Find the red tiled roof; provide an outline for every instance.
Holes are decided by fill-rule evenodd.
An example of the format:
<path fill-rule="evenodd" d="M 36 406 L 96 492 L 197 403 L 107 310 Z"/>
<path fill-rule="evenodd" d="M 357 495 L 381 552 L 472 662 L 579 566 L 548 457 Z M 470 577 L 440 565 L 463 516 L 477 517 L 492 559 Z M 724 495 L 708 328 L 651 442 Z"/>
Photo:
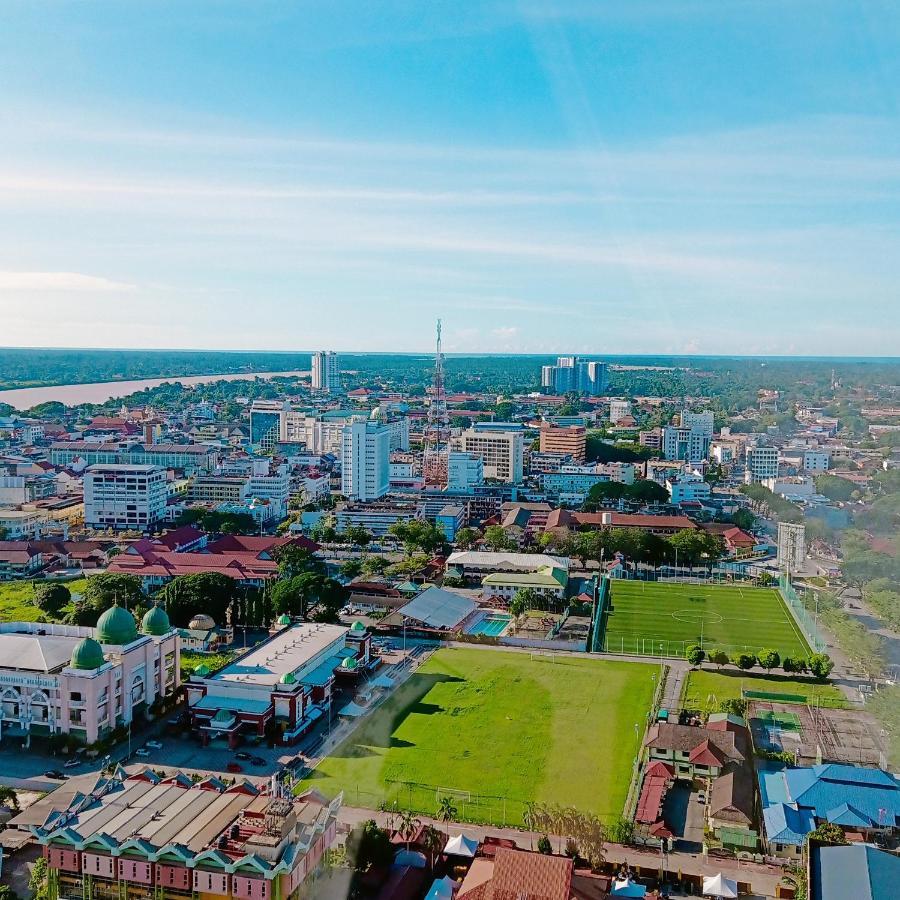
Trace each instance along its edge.
<path fill-rule="evenodd" d="M 570 900 L 572 876 L 574 868 L 573 861 L 565 857 L 549 856 L 534 852 L 501 848 L 496 852 L 493 876 L 490 882 L 486 883 L 479 895 L 487 900 L 516 900 L 536 898 L 543 900 Z M 471 897 L 474 892 L 467 892 L 466 897 Z"/>
<path fill-rule="evenodd" d="M 641 787 L 635 819 L 640 824 L 650 824 L 656 822 L 660 816 L 663 802 L 668 786 L 668 776 L 660 777 L 648 774 L 644 777 Z"/>
<path fill-rule="evenodd" d="M 709 766 L 721 766 L 725 759 L 724 754 L 707 739 L 690 751 L 689 759 L 692 763 Z"/>
<path fill-rule="evenodd" d="M 698 526 L 687 516 L 657 516 L 642 514 L 627 514 L 615 512 L 605 512 L 589 513 L 559 509 L 553 511 L 548 515 L 546 528 L 581 526 L 608 527 L 630 527 L 650 529 L 670 529 L 675 530 L 694 529 Z"/>

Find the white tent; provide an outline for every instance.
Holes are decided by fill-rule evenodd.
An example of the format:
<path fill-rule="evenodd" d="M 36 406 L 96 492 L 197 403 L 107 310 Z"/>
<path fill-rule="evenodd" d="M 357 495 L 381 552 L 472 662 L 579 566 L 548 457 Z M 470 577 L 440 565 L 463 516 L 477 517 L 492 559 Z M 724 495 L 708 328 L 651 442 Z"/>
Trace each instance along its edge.
<path fill-rule="evenodd" d="M 434 881 L 426 896 L 425 900 L 452 900 L 456 889 L 459 884 L 448 876 L 445 877 Z"/>
<path fill-rule="evenodd" d="M 721 873 L 714 876 L 704 877 L 702 894 L 709 896 L 720 898 L 737 898 L 738 894 L 736 882 L 727 878 Z"/>
<path fill-rule="evenodd" d="M 469 838 L 461 834 L 450 837 L 443 851 L 446 855 L 450 855 L 471 858 L 475 857 L 479 843 L 477 839 Z"/>
<path fill-rule="evenodd" d="M 357 717 L 365 713 L 366 709 L 351 701 L 339 711 L 338 715 L 343 716 Z"/>

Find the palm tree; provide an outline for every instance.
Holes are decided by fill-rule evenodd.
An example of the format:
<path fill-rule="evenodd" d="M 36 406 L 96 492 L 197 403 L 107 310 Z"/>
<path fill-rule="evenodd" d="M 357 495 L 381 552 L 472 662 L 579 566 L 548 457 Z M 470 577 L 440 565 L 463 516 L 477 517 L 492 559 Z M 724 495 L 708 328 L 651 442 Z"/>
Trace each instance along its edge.
<path fill-rule="evenodd" d="M 430 825 L 425 827 L 422 836 L 422 843 L 424 847 L 428 852 L 430 857 L 430 868 L 434 871 L 435 863 L 435 854 L 439 852 L 443 847 L 445 841 L 444 836 L 439 830 Z"/>
<path fill-rule="evenodd" d="M 17 814 L 20 812 L 20 804 L 15 790 L 6 786 L 0 786 L 0 804 L 8 806 L 11 810 Z"/>
<path fill-rule="evenodd" d="M 409 852 L 411 839 L 421 825 L 421 821 L 410 811 L 401 813 L 398 830 L 401 835 L 406 842 L 407 846 Z"/>
<path fill-rule="evenodd" d="M 455 820 L 458 815 L 458 808 L 454 805 L 451 796 L 441 797 L 438 812 L 438 816 L 445 825 Z"/>

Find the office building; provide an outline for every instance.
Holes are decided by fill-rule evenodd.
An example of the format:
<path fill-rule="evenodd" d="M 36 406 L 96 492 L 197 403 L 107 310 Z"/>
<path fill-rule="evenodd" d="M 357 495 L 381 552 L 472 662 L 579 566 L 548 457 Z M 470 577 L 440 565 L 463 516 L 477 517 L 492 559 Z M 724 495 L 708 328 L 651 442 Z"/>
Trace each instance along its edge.
<path fill-rule="evenodd" d="M 677 473 L 666 479 L 665 486 L 670 496 L 670 502 L 675 505 L 685 502 L 704 501 L 709 499 L 711 494 L 711 485 L 698 475 L 687 473 Z"/>
<path fill-rule="evenodd" d="M 793 575 L 803 570 L 806 558 L 805 525 L 800 523 L 779 522 L 777 540 L 777 562 L 779 567 L 789 575 Z"/>
<path fill-rule="evenodd" d="M 482 427 L 465 429 L 455 441 L 462 452 L 479 456 L 483 463 L 485 478 L 514 484 L 521 482 L 523 477 L 524 437 L 522 430 L 505 429 L 488 430 L 487 423 L 481 423 Z"/>
<path fill-rule="evenodd" d="M 398 502 L 380 501 L 382 502 L 348 503 L 337 507 L 335 511 L 335 527 L 340 532 L 344 532 L 353 527 L 363 527 L 377 539 L 388 534 L 391 526 L 398 522 L 405 522 L 422 517 L 422 506 L 415 502 Z M 445 499 L 441 494 L 443 504 Z"/>
<path fill-rule="evenodd" d="M 683 410 L 680 415 L 680 428 L 697 429 L 712 437 L 714 430 L 714 414 L 712 411 L 696 412 L 692 412 L 688 410 Z"/>
<path fill-rule="evenodd" d="M 36 829 L 47 865 L 47 899 L 54 900 L 65 898 L 183 900 L 190 898 L 233 900 L 275 900 L 313 896 L 308 883 L 316 881 L 328 848 L 335 842 L 342 795 L 329 802 L 314 790 L 293 797 L 283 780 L 201 778 L 176 770 L 164 775 L 147 768 L 130 772 L 120 767 L 112 774 L 79 791 L 70 791 L 68 806 L 54 813 Z"/>
<path fill-rule="evenodd" d="M 271 451 L 282 438 L 283 422 L 286 412 L 286 404 L 280 401 L 257 400 L 252 403 L 250 414 L 250 441 L 251 445 L 263 451 Z"/>
<path fill-rule="evenodd" d="M 615 424 L 622 419 L 632 414 L 632 405 L 630 401 L 617 399 L 610 401 L 609 419 L 611 423 Z"/>
<path fill-rule="evenodd" d="M 778 448 L 766 446 L 747 446 L 745 460 L 745 472 L 744 479 L 746 484 L 756 484 L 778 477 L 779 453 Z"/>
<path fill-rule="evenodd" d="M 388 493 L 390 486 L 390 427 L 377 420 L 361 419 L 344 426 L 342 438 L 342 493 L 349 498 L 363 503 L 378 499 Z"/>
<path fill-rule="evenodd" d="M 138 530 L 142 531 L 151 529 L 165 517 L 167 490 L 165 471 L 152 465 L 91 465 L 86 471 L 83 479 L 84 497 L 84 520 L 88 527 Z"/>
<path fill-rule="evenodd" d="M 712 435 L 703 427 L 684 427 L 666 426 L 662 431 L 662 450 L 666 460 L 681 460 L 693 463 L 700 463 L 707 459 Z"/>
<path fill-rule="evenodd" d="M 339 363 L 339 356 L 333 351 L 317 351 L 311 357 L 311 386 L 313 390 L 328 393 L 339 392 L 341 385 Z"/>
<path fill-rule="evenodd" d="M 802 469 L 807 472 L 817 472 L 822 473 L 827 472 L 830 466 L 831 453 L 827 450 L 809 449 L 803 452 L 802 457 Z"/>
<path fill-rule="evenodd" d="M 560 427 L 544 423 L 541 427 L 539 448 L 541 453 L 552 453 L 570 456 L 577 462 L 583 462 L 586 454 L 586 428 L 582 426 Z"/>
<path fill-rule="evenodd" d="M 157 699 L 171 697 L 180 686 L 179 638 L 163 609 L 154 605 L 143 617 L 139 631 L 133 615 L 123 607 L 113 606 L 99 617 L 96 628 L 48 623 L 0 622 L 0 681 L 2 685 L 0 737 L 28 744 L 32 735 L 46 737 L 55 734 L 71 734 L 87 745 L 95 742 L 115 727 L 132 722 L 139 715 L 143 716 Z"/>
<path fill-rule="evenodd" d="M 447 491 L 471 493 L 476 486 L 484 483 L 484 463 L 479 455 L 457 451 L 450 451 L 448 459 L 448 480 Z"/>
<path fill-rule="evenodd" d="M 564 356 L 557 359 L 556 365 L 543 366 L 541 376 L 542 388 L 545 392 L 561 394 L 572 393 L 584 393 L 594 396 L 602 394 L 608 386 L 608 369 L 606 363 L 581 361 L 577 356 Z"/>
<path fill-rule="evenodd" d="M 182 444 L 102 443 L 87 441 L 67 441 L 53 443 L 50 452 L 50 462 L 55 466 L 63 466 L 105 464 L 150 465 L 168 469 L 182 470 L 187 474 L 212 471 L 218 466 L 219 456 L 216 448 L 201 444 Z"/>

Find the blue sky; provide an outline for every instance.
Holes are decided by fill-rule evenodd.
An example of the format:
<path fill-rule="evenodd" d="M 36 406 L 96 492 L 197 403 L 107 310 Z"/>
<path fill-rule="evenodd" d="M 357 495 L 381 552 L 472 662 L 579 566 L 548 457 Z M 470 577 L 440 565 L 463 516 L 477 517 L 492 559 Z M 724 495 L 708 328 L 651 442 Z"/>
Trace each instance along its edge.
<path fill-rule="evenodd" d="M 898 355 L 900 331 L 900 5 L 886 0 L 593 0 L 305 2 L 6 2 L 0 4 L 0 345 L 386 350 L 423 350 L 431 345 L 435 317 L 444 317 L 446 349 L 456 351 L 847 354 Z"/>

